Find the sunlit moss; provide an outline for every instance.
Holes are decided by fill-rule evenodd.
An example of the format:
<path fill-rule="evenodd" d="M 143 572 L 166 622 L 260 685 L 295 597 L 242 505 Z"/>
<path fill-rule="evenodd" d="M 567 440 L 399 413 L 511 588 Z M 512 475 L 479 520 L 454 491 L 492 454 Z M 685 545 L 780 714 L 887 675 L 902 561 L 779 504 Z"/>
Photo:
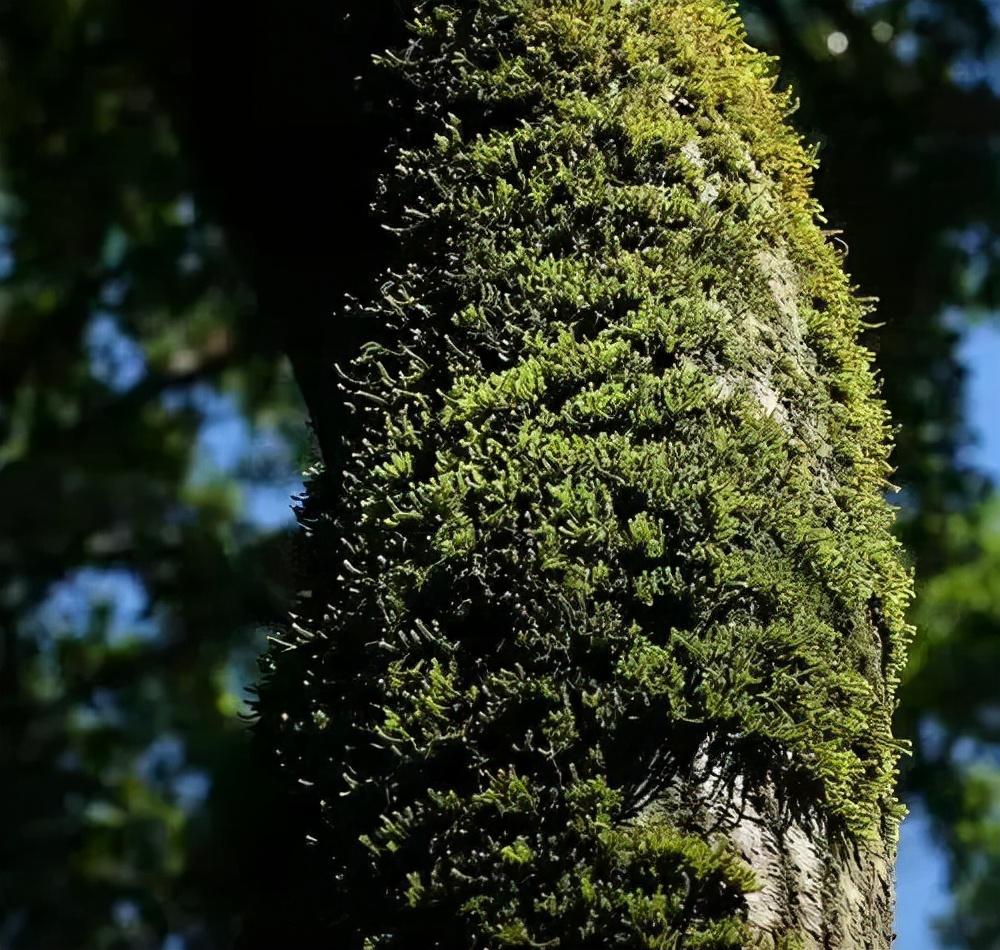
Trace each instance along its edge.
<path fill-rule="evenodd" d="M 395 151 L 382 205 L 400 237 L 400 264 L 366 305 L 377 338 L 345 372 L 345 393 L 359 414 L 342 497 L 332 506 L 318 488 L 302 519 L 312 536 L 319 580 L 302 603 L 298 645 L 272 655 L 261 697 L 265 728 L 274 727 L 285 768 L 323 796 L 316 838 L 330 861 L 330 929 L 363 947 L 438 946 L 675 947 L 747 947 L 744 896 L 754 877 L 725 840 L 633 805 L 656 753 L 667 749 L 676 760 L 656 778 L 662 788 L 682 778 L 699 748 L 725 749 L 732 774 L 771 777 L 789 798 L 854 836 L 893 835 L 899 811 L 892 791 L 898 750 L 889 723 L 906 630 L 902 613 L 909 592 L 886 505 L 887 425 L 858 335 L 865 312 L 817 224 L 819 209 L 810 195 L 812 160 L 785 121 L 790 98 L 774 91 L 771 62 L 748 48 L 736 14 L 716 0 L 487 0 L 474 4 L 414 4 L 411 45 L 383 62 L 416 97 L 415 129 Z"/>

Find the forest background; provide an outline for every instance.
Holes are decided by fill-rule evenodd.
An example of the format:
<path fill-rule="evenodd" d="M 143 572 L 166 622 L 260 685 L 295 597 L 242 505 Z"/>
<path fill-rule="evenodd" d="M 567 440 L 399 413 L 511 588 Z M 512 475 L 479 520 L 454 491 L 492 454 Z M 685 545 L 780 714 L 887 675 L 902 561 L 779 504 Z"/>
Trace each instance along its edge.
<path fill-rule="evenodd" d="M 290 502 L 323 434 L 308 431 L 306 402 L 335 398 L 331 364 L 354 346 L 360 330 L 340 315 L 343 292 L 368 275 L 378 241 L 366 210 L 384 131 L 352 83 L 378 18 L 361 4 L 290 0 L 279 5 L 157 0 L 0 0 L 0 947 L 4 950 L 223 950 L 231 945 L 242 909 L 288 883 L 297 843 L 285 835 L 270 780 L 255 767 L 246 737 L 247 688 L 268 632 L 284 620 L 294 583 L 295 525 Z M 801 100 L 794 120 L 819 155 L 818 193 L 856 283 L 881 301 L 869 338 L 899 434 L 895 462 L 900 531 L 917 569 L 917 634 L 896 727 L 912 744 L 902 780 L 911 815 L 902 826 L 898 926 L 902 950 L 1000 947 L 1000 180 L 1000 5 L 994 0 L 749 0 L 741 7 L 754 43 L 780 56 L 780 78 Z"/>

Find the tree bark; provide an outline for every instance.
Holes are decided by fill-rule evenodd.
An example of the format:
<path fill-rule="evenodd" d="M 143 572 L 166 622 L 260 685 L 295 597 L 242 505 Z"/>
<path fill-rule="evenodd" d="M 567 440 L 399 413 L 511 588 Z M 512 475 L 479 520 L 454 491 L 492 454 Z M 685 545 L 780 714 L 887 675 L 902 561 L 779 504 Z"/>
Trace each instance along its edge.
<path fill-rule="evenodd" d="M 688 778 L 648 807 L 653 811 L 661 810 L 692 825 L 724 835 L 753 870 L 757 888 L 746 895 L 747 916 L 758 947 L 767 948 L 785 946 L 791 934 L 805 950 L 832 948 L 882 950 L 891 946 L 894 936 L 894 847 L 884 839 L 850 840 L 817 815 L 795 814 L 785 805 L 781 789 L 770 783 L 750 788 L 739 778 L 730 783 L 709 763 L 703 760 Z"/>
<path fill-rule="evenodd" d="M 464 5 L 408 4 L 409 39 L 383 58 L 396 130 L 380 189 L 380 209 L 397 241 L 376 288 L 358 298 L 376 339 L 322 387 L 341 386 L 349 410 L 343 480 L 317 475 L 302 514 L 310 554 L 293 622 L 266 658 L 257 731 L 300 796 L 307 835 L 319 857 L 311 922 L 332 945 L 358 948 L 579 947 L 880 948 L 891 945 L 891 868 L 898 817 L 891 715 L 907 631 L 903 615 L 909 587 L 886 504 L 887 424 L 859 336 L 865 312 L 818 224 L 808 156 L 784 119 L 790 107 L 730 10 L 715 0 L 482 0 Z"/>

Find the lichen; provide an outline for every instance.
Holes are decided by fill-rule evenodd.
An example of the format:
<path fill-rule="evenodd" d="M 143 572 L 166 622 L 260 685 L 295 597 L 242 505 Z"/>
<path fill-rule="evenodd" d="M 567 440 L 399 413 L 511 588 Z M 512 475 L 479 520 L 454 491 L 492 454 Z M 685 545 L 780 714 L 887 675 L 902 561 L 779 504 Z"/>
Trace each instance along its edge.
<path fill-rule="evenodd" d="M 372 298 L 355 305 L 371 316 L 374 341 L 343 371 L 345 396 L 358 412 L 341 494 L 332 500 L 318 469 L 302 514 L 314 565 L 292 629 L 266 660 L 258 729 L 273 736 L 284 769 L 309 789 L 330 884 L 323 917 L 343 947 L 750 947 L 745 901 L 754 876 L 724 837 L 640 805 L 686 772 L 707 748 L 747 784 L 766 776 L 791 806 L 857 839 L 893 834 L 900 812 L 892 790 L 899 747 L 889 725 L 907 629 L 902 615 L 909 591 L 887 504 L 887 422 L 858 333 L 867 310 L 845 277 L 839 252 L 824 239 L 811 189 L 813 160 L 787 122 L 789 95 L 775 91 L 771 60 L 749 48 L 735 11 L 716 0 L 480 0 L 474 3 L 409 3 L 411 45 L 381 57 L 413 111 L 384 180 L 380 206 L 399 238 L 399 259 Z"/>

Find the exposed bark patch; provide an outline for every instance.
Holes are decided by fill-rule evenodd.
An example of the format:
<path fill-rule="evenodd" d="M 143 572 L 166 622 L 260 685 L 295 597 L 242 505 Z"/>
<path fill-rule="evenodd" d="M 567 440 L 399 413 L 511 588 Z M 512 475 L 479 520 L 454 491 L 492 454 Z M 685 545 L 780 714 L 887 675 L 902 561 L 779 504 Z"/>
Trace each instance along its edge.
<path fill-rule="evenodd" d="M 797 946 L 805 950 L 887 950 L 892 945 L 894 912 L 893 869 L 896 849 L 879 836 L 859 843 L 835 828 L 826 820 L 789 803 L 776 784 L 730 773 L 727 767 L 703 752 L 697 756 L 686 781 L 676 781 L 645 808 L 636 821 L 652 821 L 654 816 L 670 815 L 672 820 L 702 828 L 728 840 L 753 871 L 759 887 L 745 895 L 747 916 L 761 948 Z"/>

